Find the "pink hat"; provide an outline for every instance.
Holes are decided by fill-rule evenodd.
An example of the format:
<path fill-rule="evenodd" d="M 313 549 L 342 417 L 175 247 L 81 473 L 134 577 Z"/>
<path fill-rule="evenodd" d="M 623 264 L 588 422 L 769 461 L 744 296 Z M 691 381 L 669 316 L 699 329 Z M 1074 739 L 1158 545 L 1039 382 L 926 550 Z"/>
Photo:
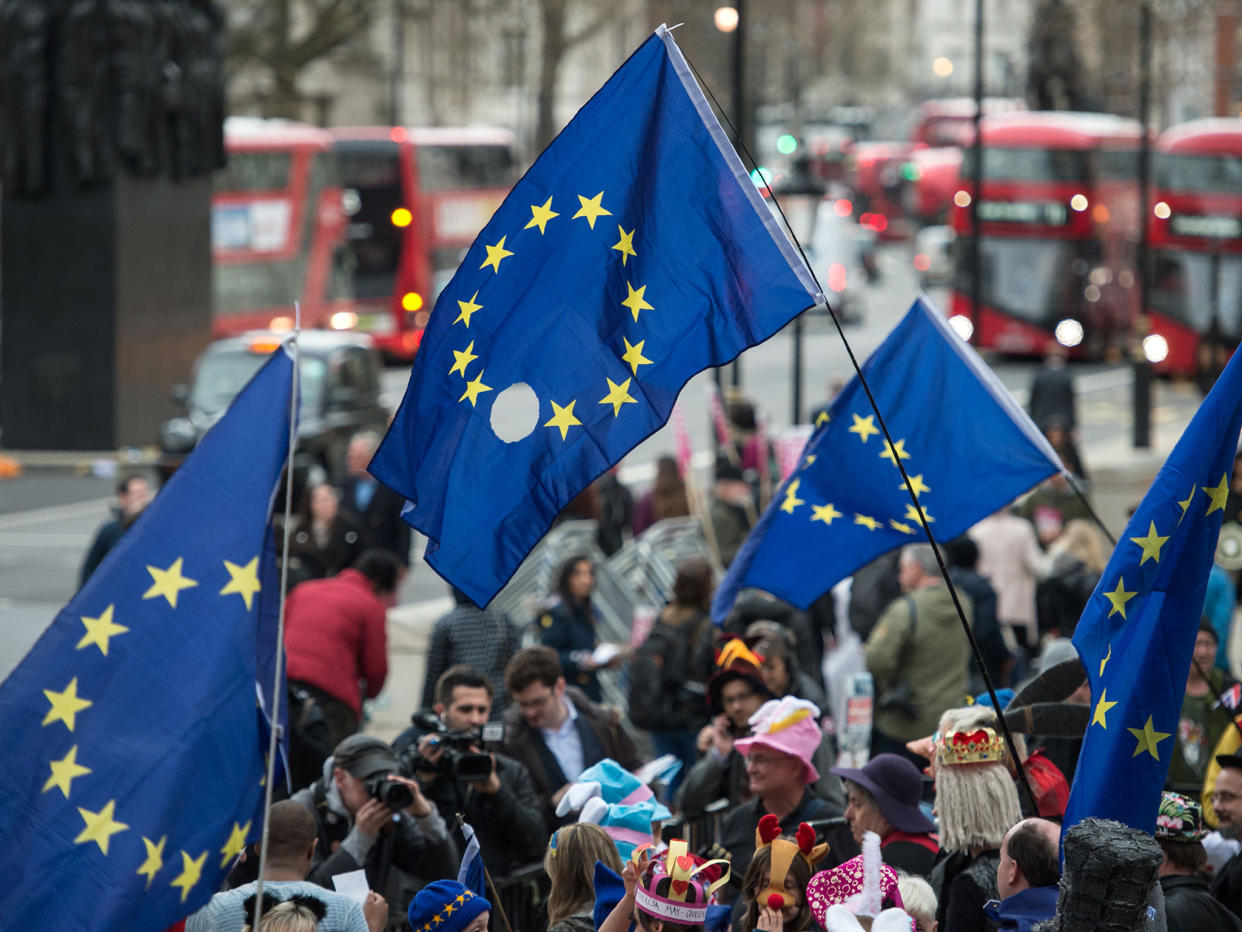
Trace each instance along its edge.
<path fill-rule="evenodd" d="M 865 893 L 865 878 L 864 855 L 858 855 L 835 868 L 817 873 L 809 881 L 806 888 L 807 901 L 813 916 L 821 927 L 827 927 L 826 917 L 829 907 L 836 905 L 850 905 L 848 901 Z M 903 906 L 896 873 L 890 866 L 881 864 L 879 890 L 882 900 L 898 907 Z M 874 911 L 864 910 L 868 915 L 875 915 L 879 910 Z"/>
<path fill-rule="evenodd" d="M 820 775 L 811 761 L 822 740 L 823 734 L 818 723 L 820 711 L 812 702 L 790 696 L 767 701 L 749 720 L 752 730 L 752 736 L 735 741 L 734 747 L 744 756 L 752 746 L 758 745 L 799 759 L 805 767 L 804 782 L 808 784 L 816 782 Z"/>

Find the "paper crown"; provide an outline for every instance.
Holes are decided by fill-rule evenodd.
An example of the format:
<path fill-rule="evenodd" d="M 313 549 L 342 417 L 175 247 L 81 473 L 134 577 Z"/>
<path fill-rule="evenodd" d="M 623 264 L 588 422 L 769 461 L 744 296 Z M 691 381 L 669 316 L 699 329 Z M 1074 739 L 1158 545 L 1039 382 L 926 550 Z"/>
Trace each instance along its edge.
<path fill-rule="evenodd" d="M 786 892 L 784 887 L 787 874 L 796 857 L 800 857 L 813 869 L 815 863 L 823 858 L 829 847 L 827 843 L 815 845 L 815 832 L 805 821 L 798 826 L 794 841 L 781 837 L 781 827 L 778 817 L 770 813 L 761 818 L 756 829 L 755 842 L 756 851 L 766 847 L 770 849 L 769 882 L 766 888 L 756 896 L 756 902 L 778 911 L 784 907 Z"/>
<path fill-rule="evenodd" d="M 938 765 L 959 765 L 998 762 L 1004 761 L 1006 750 L 1004 739 L 994 728 L 982 726 L 970 731 L 956 731 L 936 734 L 932 740 Z"/>
<path fill-rule="evenodd" d="M 716 661 L 717 667 L 722 670 L 732 667 L 735 663 L 742 661 L 757 669 L 763 664 L 763 657 L 757 654 L 739 638 L 733 638 L 723 645 L 717 654 Z"/>
<path fill-rule="evenodd" d="M 709 901 L 713 893 L 728 881 L 730 874 L 729 861 L 725 859 L 703 861 L 690 854 L 685 840 L 675 839 L 670 842 L 666 855 L 649 866 L 635 888 L 635 904 L 642 912 L 663 921 L 689 925 L 701 925 L 706 921 Z M 660 882 L 666 877 L 670 879 L 666 896 L 657 893 Z M 636 862 L 651 845 L 645 845 L 635 849 L 632 859 Z M 717 868 L 719 876 L 711 879 Z"/>

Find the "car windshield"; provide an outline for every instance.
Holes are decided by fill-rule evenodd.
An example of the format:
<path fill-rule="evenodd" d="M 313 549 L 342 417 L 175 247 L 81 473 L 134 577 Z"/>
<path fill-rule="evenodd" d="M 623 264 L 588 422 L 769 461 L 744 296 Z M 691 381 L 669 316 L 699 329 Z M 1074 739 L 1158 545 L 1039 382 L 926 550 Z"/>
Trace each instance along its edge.
<path fill-rule="evenodd" d="M 196 372 L 189 403 L 190 409 L 209 415 L 220 415 L 267 359 L 266 354 L 250 352 L 240 348 L 209 353 L 202 358 Z M 324 359 L 303 355 L 300 360 L 302 412 L 318 410 L 326 371 Z"/>

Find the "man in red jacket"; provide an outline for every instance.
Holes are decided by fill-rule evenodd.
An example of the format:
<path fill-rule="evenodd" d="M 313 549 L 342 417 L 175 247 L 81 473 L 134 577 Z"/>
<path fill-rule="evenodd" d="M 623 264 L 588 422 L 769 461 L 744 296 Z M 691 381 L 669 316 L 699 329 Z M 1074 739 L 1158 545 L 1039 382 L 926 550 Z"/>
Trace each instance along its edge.
<path fill-rule="evenodd" d="M 302 690 L 322 709 L 334 745 L 358 730 L 363 698 L 375 698 L 383 688 L 387 673 L 386 610 L 394 604 L 405 570 L 397 558 L 386 550 L 373 549 L 363 552 L 351 567 L 331 578 L 305 581 L 292 589 L 286 601 L 285 642 L 287 657 L 287 677 L 291 691 Z"/>

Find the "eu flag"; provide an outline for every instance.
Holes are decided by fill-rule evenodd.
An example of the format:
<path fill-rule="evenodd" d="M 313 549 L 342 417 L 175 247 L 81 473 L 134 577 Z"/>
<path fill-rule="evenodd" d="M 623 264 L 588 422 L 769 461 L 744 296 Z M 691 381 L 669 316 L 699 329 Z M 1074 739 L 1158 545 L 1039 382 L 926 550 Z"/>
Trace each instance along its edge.
<path fill-rule="evenodd" d="M 258 834 L 267 739 L 256 682 L 272 677 L 263 665 L 275 655 L 274 615 L 279 599 L 271 543 L 271 507 L 288 448 L 292 361 L 283 348 L 265 363 L 202 442 L 1 686 L 0 693 L 6 750 L 0 757 L 1 873 L 11 880 L 0 889 L 0 925 L 11 929 L 161 930 L 188 914 L 212 896 L 233 858 Z"/>
<path fill-rule="evenodd" d="M 787 478 L 729 568 L 715 598 L 713 617 L 723 621 L 741 587 L 759 587 L 803 608 L 867 562 L 906 543 L 927 542 L 897 463 L 900 458 L 935 538 L 946 542 L 1062 468 L 1058 458 L 1041 434 L 975 352 L 956 335 L 939 311 L 920 298 L 862 368 L 893 441 L 887 443 L 860 382 L 855 376 L 835 400 L 805 449 L 801 465 Z"/>
<path fill-rule="evenodd" d="M 1145 832 L 1154 831 L 1160 794 L 1169 770 L 1190 663 L 1228 493 L 1230 475 L 1242 423 L 1242 354 L 1235 354 L 1192 419 L 1126 527 L 1075 630 L 1073 641 L 1085 666 L 1091 690 L 1092 712 L 1063 823 L 1067 828 L 1088 816 L 1113 819 Z"/>
<path fill-rule="evenodd" d="M 678 392 L 690 377 L 765 339 L 818 299 L 813 282 L 727 141 L 666 27 L 660 27 L 603 86 L 536 161 L 492 218 L 437 301 L 401 407 L 369 470 L 410 501 L 405 519 L 428 536 L 428 563 L 482 606 L 492 599 L 573 496 L 668 420 Z"/>

